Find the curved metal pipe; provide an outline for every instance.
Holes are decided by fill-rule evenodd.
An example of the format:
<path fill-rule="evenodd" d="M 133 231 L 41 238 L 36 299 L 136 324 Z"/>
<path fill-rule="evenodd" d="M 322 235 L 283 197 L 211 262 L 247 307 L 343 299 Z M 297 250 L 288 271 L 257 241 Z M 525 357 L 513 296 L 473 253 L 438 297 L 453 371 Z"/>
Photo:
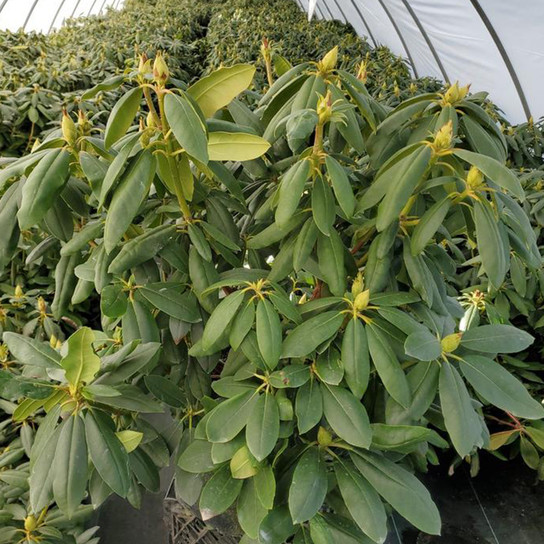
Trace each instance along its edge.
<path fill-rule="evenodd" d="M 66 1 L 67 0 L 62 0 L 57 10 L 49 28 L 48 33 L 50 33 L 54 27 L 54 25 L 57 19 L 60 12 Z"/>
<path fill-rule="evenodd" d="M 25 20 L 23 24 L 22 29 L 24 31 L 36 7 L 39 0 L 34 0 L 34 1 L 31 7 L 28 12 Z"/>
<path fill-rule="evenodd" d="M 366 20 L 361 11 L 358 5 L 354 0 L 350 0 L 351 3 L 357 12 L 366 29 L 371 40 L 374 45 L 374 47 L 377 47 L 377 43 L 374 37 L 369 25 L 367 24 Z"/>

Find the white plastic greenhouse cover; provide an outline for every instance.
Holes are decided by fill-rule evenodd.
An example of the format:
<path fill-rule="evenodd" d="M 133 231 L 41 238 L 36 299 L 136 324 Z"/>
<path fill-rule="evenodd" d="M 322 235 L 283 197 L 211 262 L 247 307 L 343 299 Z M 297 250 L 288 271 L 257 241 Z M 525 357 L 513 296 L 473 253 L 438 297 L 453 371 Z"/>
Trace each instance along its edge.
<path fill-rule="evenodd" d="M 108 7 L 116 9 L 122 6 L 125 0 L 0 0 L 0 29 L 8 29 L 14 31 L 21 29 L 29 31 L 47 32 L 62 25 L 63 21 L 68 18 L 100 14 Z"/>
<path fill-rule="evenodd" d="M 366 36 L 371 45 L 386 44 L 393 52 L 406 58 L 415 76 L 434 76 L 448 82 L 471 83 L 471 92 L 488 91 L 492 100 L 502 109 L 509 120 L 514 123 L 522 122 L 531 116 L 536 119 L 544 115 L 544 0 L 295 0 L 311 16 L 349 22 L 361 36 Z"/>

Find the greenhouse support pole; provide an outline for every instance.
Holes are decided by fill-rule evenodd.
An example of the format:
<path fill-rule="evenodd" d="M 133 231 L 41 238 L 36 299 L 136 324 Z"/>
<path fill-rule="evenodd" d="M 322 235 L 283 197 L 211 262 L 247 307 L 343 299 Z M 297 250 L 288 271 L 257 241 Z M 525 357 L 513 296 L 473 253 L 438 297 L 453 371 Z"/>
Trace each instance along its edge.
<path fill-rule="evenodd" d="M 410 14 L 422 35 L 434 58 L 445 81 L 449 84 L 450 82 L 449 78 L 441 60 L 435 48 L 428 35 L 419 18 L 410 4 L 409 0 L 401 0 Z"/>
<path fill-rule="evenodd" d="M 91 6 L 87 15 L 87 17 L 90 16 L 93 9 L 97 1 L 98 0 L 93 0 L 93 2 Z"/>
<path fill-rule="evenodd" d="M 0 6 L 0 13 L 2 12 L 6 4 L 7 4 L 8 0 L 3 0 L 2 4 Z"/>
<path fill-rule="evenodd" d="M 103 0 L 105 1 L 103 2 L 99 11 L 98 14 L 99 16 L 102 12 L 102 11 L 104 8 L 107 2 L 107 0 Z"/>
<path fill-rule="evenodd" d="M 57 10 L 49 28 L 48 33 L 50 33 L 54 27 L 54 25 L 57 19 L 59 14 L 63 7 L 66 1 L 67 0 L 62 0 Z"/>
<path fill-rule="evenodd" d="M 323 3 L 329 14 L 331 18 L 331 20 L 334 20 L 335 18 L 330 9 L 326 1 L 323 2 Z"/>
<path fill-rule="evenodd" d="M 76 4 L 71 14 L 70 18 L 73 18 L 76 12 L 76 11 L 80 4 L 81 0 L 77 0 Z"/>
<path fill-rule="evenodd" d="M 354 0 L 350 0 L 351 3 L 357 12 L 363 24 L 366 29 L 371 40 L 374 45 L 374 47 L 377 47 L 377 43 L 369 26 L 359 7 L 359 6 Z"/>
<path fill-rule="evenodd" d="M 519 79 L 512 63 L 504 46 L 490 20 L 477 0 L 469 0 L 478 14 L 494 42 L 505 64 L 519 97 L 525 114 L 528 120 L 531 118 L 531 113 L 529 105 Z"/>
<path fill-rule="evenodd" d="M 22 27 L 23 31 L 24 31 L 36 7 L 39 0 L 34 0 L 34 1 L 31 7 L 28 12 L 25 20 Z"/>
<path fill-rule="evenodd" d="M 345 23 L 349 23 L 349 21 L 344 12 L 339 4 L 337 0 L 333 0 L 335 4 L 340 12 L 343 18 Z"/>
<path fill-rule="evenodd" d="M 418 72 L 412 56 L 403 35 L 400 30 L 393 17 L 385 4 L 384 0 L 378 0 L 393 26 L 401 42 L 409 60 L 416 78 L 419 78 Z"/>

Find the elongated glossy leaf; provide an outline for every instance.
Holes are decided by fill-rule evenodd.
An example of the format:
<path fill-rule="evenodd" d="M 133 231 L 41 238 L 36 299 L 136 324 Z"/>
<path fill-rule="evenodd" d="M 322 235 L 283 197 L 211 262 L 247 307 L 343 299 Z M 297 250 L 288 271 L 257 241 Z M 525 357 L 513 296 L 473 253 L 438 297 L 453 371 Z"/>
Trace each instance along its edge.
<path fill-rule="evenodd" d="M 404 346 L 406 354 L 419 360 L 424 361 L 431 361 L 439 358 L 442 351 L 440 342 L 437 337 L 432 334 L 426 329 L 422 329 L 410 334 L 406 339 Z"/>
<path fill-rule="evenodd" d="M 465 377 L 479 394 L 494 405 L 519 417 L 530 419 L 539 419 L 544 417 L 544 406 L 531 397 L 526 388 L 514 376 L 498 363 L 488 358 L 477 355 L 465 355 L 460 362 L 460 370 Z"/>
<path fill-rule="evenodd" d="M 151 393 L 157 398 L 169 406 L 176 408 L 183 407 L 185 396 L 183 392 L 177 385 L 167 378 L 156 375 L 150 375 L 145 377 L 145 383 Z"/>
<path fill-rule="evenodd" d="M 20 207 L 17 214 L 19 225 L 22 230 L 27 229 L 41 221 L 52 206 L 68 180 L 70 169 L 71 154 L 64 150 L 59 149 L 51 151 L 44 157 L 40 161 L 28 177 L 22 189 L 22 197 Z"/>
<path fill-rule="evenodd" d="M 332 156 L 327 155 L 325 159 L 328 174 L 338 203 L 345 215 L 349 218 L 353 215 L 356 203 L 351 185 L 343 167 L 332 157 Z"/>
<path fill-rule="evenodd" d="M 243 481 L 241 480 L 232 478 L 229 466 L 225 465 L 216 472 L 213 475 L 203 488 L 199 504 L 199 508 L 204 521 L 208 520 L 226 511 L 235 501 L 242 487 Z"/>
<path fill-rule="evenodd" d="M 258 136 L 241 132 L 232 133 L 228 132 L 210 132 L 208 140 L 208 147 L 209 159 L 213 161 L 248 161 L 260 157 L 268 151 L 270 144 L 265 140 Z"/>
<path fill-rule="evenodd" d="M 325 417 L 333 430 L 338 436 L 350 444 L 367 449 L 371 444 L 372 434 L 367 413 L 364 407 L 354 395 L 349 391 L 339 386 L 334 386 L 322 383 L 321 390 L 323 397 L 323 409 Z"/>
<path fill-rule="evenodd" d="M 303 160 L 294 164 L 283 176 L 279 189 L 279 196 L 278 205 L 275 214 L 276 223 L 281 227 L 285 226 L 292 216 L 297 210 L 305 185 L 310 173 L 310 160 Z"/>
<path fill-rule="evenodd" d="M 322 176 L 317 176 L 315 179 L 311 197 L 312 211 L 314 220 L 318 228 L 323 234 L 327 236 L 330 234 L 336 215 L 334 199 L 331 188 Z"/>
<path fill-rule="evenodd" d="M 534 342 L 534 338 L 528 333 L 510 325 L 500 324 L 484 325 L 472 328 L 464 332 L 461 338 L 461 345 L 472 350 L 485 353 L 515 353 L 523 350 L 530 346 Z"/>
<path fill-rule="evenodd" d="M 230 324 L 236 313 L 243 301 L 245 294 L 243 291 L 236 291 L 225 298 L 216 308 L 206 324 L 202 338 L 202 346 L 204 350 L 210 349 L 221 337 Z"/>
<path fill-rule="evenodd" d="M 427 146 L 423 146 L 413 152 L 405 169 L 398 170 L 395 177 L 391 179 L 389 188 L 383 200 L 378 207 L 378 213 L 376 225 L 377 230 L 381 232 L 395 220 L 396 220 L 410 197 L 421 180 L 428 167 L 431 156 L 431 149 Z"/>
<path fill-rule="evenodd" d="M 500 231 L 501 225 L 497 223 L 497 219 L 490 205 L 487 201 L 476 201 L 474 204 L 474 219 L 478 248 L 482 261 L 483 267 L 492 285 L 499 288 L 503 282 L 509 266 L 508 258 L 509 258 L 508 252 L 509 248 L 505 246 L 505 241 Z"/>
<path fill-rule="evenodd" d="M 269 511 L 264 507 L 259 499 L 257 491 L 257 485 L 255 479 L 251 478 L 245 482 L 238 498 L 237 507 L 237 515 L 240 525 L 246 534 L 255 541 L 258 537 L 260 524 Z"/>
<path fill-rule="evenodd" d="M 323 412 L 323 399 L 319 383 L 313 379 L 308 382 L 298 389 L 296 398 L 295 411 L 297 419 L 297 425 L 300 433 L 304 434 L 316 426 L 322 418 Z"/>
<path fill-rule="evenodd" d="M 168 122 L 176 139 L 186 152 L 202 163 L 206 164 L 208 160 L 207 139 L 206 128 L 202 121 L 200 116 L 194 108 L 192 103 L 184 95 L 180 96 L 169 92 L 165 97 L 164 102 L 164 111 Z"/>
<path fill-rule="evenodd" d="M 82 502 L 86 489 L 88 472 L 87 447 L 85 436 L 85 429 L 83 421 L 79 414 L 69 416 L 62 426 L 57 445 L 52 469 L 54 470 L 53 491 L 55 501 L 60 508 L 70 519 Z"/>
<path fill-rule="evenodd" d="M 96 470 L 107 485 L 116 493 L 122 497 L 126 497 L 130 486 L 130 479 L 128 453 L 112 429 L 109 416 L 102 412 L 89 410 L 85 417 L 85 433 L 91 460 Z"/>
<path fill-rule="evenodd" d="M 282 350 L 282 330 L 280 320 L 278 314 L 270 301 L 265 299 L 259 301 L 257 305 L 256 318 L 256 328 L 257 340 L 262 357 L 269 369 L 273 370 L 277 366 Z"/>
<path fill-rule="evenodd" d="M 481 426 L 477 414 L 474 409 L 468 391 L 457 371 L 449 362 L 442 362 L 439 380 L 439 390 L 441 406 L 445 424 L 454 446 L 461 457 L 468 455 L 477 443 L 481 434 Z"/>
<path fill-rule="evenodd" d="M 477 167 L 483 174 L 500 187 L 510 192 L 523 201 L 525 195 L 523 189 L 519 180 L 516 176 L 513 171 L 508 168 L 494 158 L 470 151 L 461 149 L 457 149 L 453 152 L 456 156 L 464 160 L 470 164 Z"/>
<path fill-rule="evenodd" d="M 344 316 L 336 311 L 327 311 L 308 320 L 295 328 L 287 337 L 283 344 L 282 354 L 282 358 L 297 357 L 302 357 L 310 353 L 317 348 L 317 346 L 329 339 L 335 334 L 343 322 Z"/>
<path fill-rule="evenodd" d="M 223 67 L 200 79 L 186 91 L 198 104 L 203 113 L 206 118 L 212 117 L 215 112 L 228 104 L 251 84 L 255 71 L 255 67 L 248 64 L 240 64 L 229 67 Z"/>
<path fill-rule="evenodd" d="M 122 97 L 115 105 L 108 119 L 105 131 L 105 139 L 104 141 L 106 149 L 110 147 L 125 134 L 132 124 L 139 108 L 143 93 L 142 88 L 138 87 L 131 90 Z"/>
<path fill-rule="evenodd" d="M 336 230 L 332 229 L 328 236 L 318 232 L 317 245 L 317 251 L 319 267 L 321 274 L 329 287 L 331 292 L 336 296 L 342 296 L 346 287 L 346 275 L 344 263 L 344 246 L 340 237 Z"/>
<path fill-rule="evenodd" d="M 138 289 L 138 293 L 159 310 L 175 318 L 188 323 L 195 323 L 201 321 L 196 298 L 190 292 L 180 293 L 175 287 L 169 288 L 166 284 L 149 284 Z"/>
<path fill-rule="evenodd" d="M 383 505 L 378 494 L 371 484 L 367 481 L 353 465 L 343 460 L 338 460 L 334 466 L 336 476 L 341 494 L 350 513 L 355 521 L 362 531 L 378 543 L 384 542 L 387 535 L 387 516 Z"/>
<path fill-rule="evenodd" d="M 52 348 L 49 344 L 12 332 L 4 332 L 2 338 L 11 353 L 21 364 L 37 366 L 47 368 L 58 368 L 61 357 L 57 351 Z"/>
<path fill-rule="evenodd" d="M 295 531 L 288 508 L 287 506 L 279 506 L 269 512 L 262 522 L 259 529 L 259 544 L 284 544 Z"/>
<path fill-rule="evenodd" d="M 451 206 L 451 198 L 447 196 L 430 207 L 419 220 L 412 234 L 411 241 L 411 250 L 413 255 L 417 255 L 421 253 L 443 222 Z"/>
<path fill-rule="evenodd" d="M 66 378 L 71 385 L 75 387 L 82 383 L 90 383 L 100 368 L 100 359 L 95 353 L 92 344 L 95 339 L 94 331 L 87 327 L 83 327 L 77 331 L 67 340 L 68 350 L 66 356 L 59 362 L 66 372 Z"/>
<path fill-rule="evenodd" d="M 410 400 L 410 392 L 406 377 L 394 352 L 383 333 L 375 326 L 369 324 L 366 329 L 370 354 L 375 367 L 385 387 L 390 395 L 400 404 L 405 407 L 409 406 Z"/>
<path fill-rule="evenodd" d="M 351 319 L 346 327 L 342 340 L 341 358 L 345 372 L 345 378 L 351 391 L 357 397 L 361 399 L 368 385 L 370 371 L 370 362 L 368 344 L 366 333 L 363 324 L 357 319 Z"/>
<path fill-rule="evenodd" d="M 369 452 L 357 452 L 357 455 L 352 455 L 352 459 L 358 469 L 364 477 L 379 494 L 396 510 L 413 525 L 423 531 L 430 534 L 440 534 L 441 524 L 439 512 L 428 491 L 417 478 L 398 465 L 383 457 Z"/>
<path fill-rule="evenodd" d="M 288 504 L 292 519 L 295 524 L 310 520 L 318 511 L 324 502 L 328 487 L 325 461 L 321 453 L 317 447 L 310 447 L 301 457 L 296 466 L 289 492 Z"/>
<path fill-rule="evenodd" d="M 138 156 L 134 158 L 124 174 L 119 186 L 116 190 L 109 207 L 104 230 L 104 246 L 109 254 L 125 233 L 136 215 L 144 199 L 148 194 L 156 169 L 156 160 L 150 151 L 142 151 Z"/>
<path fill-rule="evenodd" d="M 247 421 L 246 434 L 247 445 L 250 451 L 258 461 L 264 460 L 272 451 L 275 446 L 279 436 L 279 430 L 280 424 L 278 404 L 275 397 L 271 393 L 266 393 L 259 396 L 254 405 Z"/>
<path fill-rule="evenodd" d="M 211 412 L 206 425 L 206 431 L 208 438 L 211 442 L 227 442 L 231 440 L 245 427 L 257 401 L 257 396 L 255 391 L 247 391 L 229 399 L 221 403 Z"/>

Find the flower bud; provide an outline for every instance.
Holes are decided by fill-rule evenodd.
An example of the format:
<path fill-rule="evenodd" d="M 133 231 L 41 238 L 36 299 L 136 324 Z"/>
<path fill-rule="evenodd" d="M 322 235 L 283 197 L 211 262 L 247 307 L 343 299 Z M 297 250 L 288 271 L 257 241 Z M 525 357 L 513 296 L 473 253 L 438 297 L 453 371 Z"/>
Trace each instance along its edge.
<path fill-rule="evenodd" d="M 451 353 L 455 351 L 459 346 L 461 341 L 462 333 L 456 333 L 448 335 L 441 340 L 441 348 L 444 353 Z"/>
<path fill-rule="evenodd" d="M 358 294 L 355 299 L 354 304 L 355 309 L 358 311 L 365 310 L 368 305 L 370 296 L 370 292 L 368 289 Z"/>
<path fill-rule="evenodd" d="M 332 99 L 330 90 L 328 90 L 325 96 L 319 96 L 316 110 L 318 115 L 320 125 L 326 124 L 330 119 L 332 115 Z"/>
<path fill-rule="evenodd" d="M 37 137 L 33 144 L 31 151 L 32 152 L 34 152 L 41 144 L 39 137 L 38 139 Z"/>
<path fill-rule="evenodd" d="M 444 102 L 447 104 L 455 104 L 464 99 L 468 93 L 469 89 L 469 85 L 461 88 L 460 89 L 458 81 L 449 87 L 444 96 Z"/>
<path fill-rule="evenodd" d="M 368 76 L 367 61 L 365 59 L 360 65 L 358 69 L 357 75 L 357 79 L 361 80 L 364 84 L 367 82 Z"/>
<path fill-rule="evenodd" d="M 152 113 L 153 112 L 149 112 L 146 118 L 146 123 L 147 127 L 152 128 L 156 128 L 156 124 L 155 119 Z"/>
<path fill-rule="evenodd" d="M 336 46 L 328 52 L 321 60 L 318 64 L 320 72 L 327 73 L 333 70 L 336 66 L 338 58 L 338 46 Z"/>
<path fill-rule="evenodd" d="M 475 166 L 471 166 L 467 175 L 466 182 L 468 186 L 472 189 L 477 189 L 481 187 L 484 183 L 484 176 L 482 172 Z"/>
<path fill-rule="evenodd" d="M 63 110 L 63 116 L 61 124 L 62 134 L 64 139 L 70 147 L 75 147 L 77 140 L 77 128 L 74 122 L 66 110 Z"/>
<path fill-rule="evenodd" d="M 317 437 L 319 445 L 325 447 L 329 446 L 332 442 L 332 437 L 331 433 L 324 428 L 325 427 L 320 426 L 318 431 L 318 435 Z"/>
<path fill-rule="evenodd" d="M 153 74 L 154 80 L 158 85 L 163 86 L 167 83 L 170 75 L 168 67 L 165 61 L 161 52 L 159 51 L 156 56 L 153 66 Z"/>
<path fill-rule="evenodd" d="M 39 297 L 37 301 L 38 305 L 38 309 L 41 314 L 46 314 L 47 312 L 47 308 L 46 303 L 43 297 Z"/>
<path fill-rule="evenodd" d="M 24 293 L 20 285 L 18 285 L 15 287 L 14 296 L 17 298 L 22 298 L 24 295 Z"/>
<path fill-rule="evenodd" d="M 448 123 L 442 126 L 435 136 L 433 146 L 436 152 L 444 151 L 450 149 L 452 145 L 453 139 L 453 124 L 451 120 Z"/>
<path fill-rule="evenodd" d="M 37 526 L 37 521 L 34 515 L 30 514 L 25 518 L 24 523 L 24 527 L 27 532 L 31 532 L 35 530 Z"/>
<path fill-rule="evenodd" d="M 353 282 L 351 289 L 351 294 L 352 292 L 353 297 L 356 297 L 363 291 L 364 287 L 364 280 L 361 272 L 359 272 Z"/>

